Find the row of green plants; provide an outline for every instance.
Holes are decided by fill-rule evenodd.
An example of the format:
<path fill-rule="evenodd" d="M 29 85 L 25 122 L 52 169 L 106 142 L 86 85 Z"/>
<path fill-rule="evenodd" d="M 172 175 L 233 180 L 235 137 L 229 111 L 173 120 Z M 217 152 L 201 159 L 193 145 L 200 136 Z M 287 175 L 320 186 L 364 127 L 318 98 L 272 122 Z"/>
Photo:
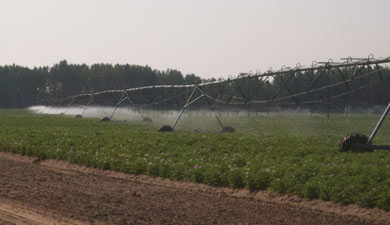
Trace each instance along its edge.
<path fill-rule="evenodd" d="M 348 117 L 338 116 L 328 119 L 306 115 L 276 115 L 234 119 L 225 118 L 223 122 L 236 128 L 237 132 L 233 134 L 221 134 L 217 132 L 186 132 L 158 133 L 156 127 L 164 123 L 156 118 L 153 124 L 138 122 L 113 122 L 103 123 L 96 119 L 78 119 L 64 116 L 48 115 L 37 115 L 21 110 L 0 110 L 0 151 L 10 152 L 37 157 L 42 160 L 49 158 L 106 170 L 111 170 L 134 174 L 143 174 L 175 180 L 201 183 L 221 187 L 244 188 L 254 191 L 265 190 L 288 194 L 292 194 L 311 199 L 321 199 L 346 204 L 357 204 L 362 207 L 376 207 L 390 211 L 390 151 L 379 150 L 369 153 L 338 153 L 337 146 L 341 138 L 351 132 L 369 133 L 378 119 L 378 115 L 356 115 Z M 213 118 L 198 118 L 197 122 L 192 118 L 183 118 L 178 126 L 179 130 L 188 131 L 199 125 L 205 131 L 217 130 L 218 126 Z M 382 144 L 390 143 L 390 123 L 385 122 L 375 141 Z"/>

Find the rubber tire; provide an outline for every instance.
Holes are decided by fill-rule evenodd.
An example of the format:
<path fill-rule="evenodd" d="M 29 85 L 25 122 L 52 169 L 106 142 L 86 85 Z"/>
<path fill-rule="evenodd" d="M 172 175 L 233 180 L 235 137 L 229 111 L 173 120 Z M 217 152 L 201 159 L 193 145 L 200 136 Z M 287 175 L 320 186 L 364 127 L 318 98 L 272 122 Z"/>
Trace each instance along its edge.
<path fill-rule="evenodd" d="M 108 117 L 104 117 L 99 120 L 102 122 L 108 122 L 112 120 Z"/>
<path fill-rule="evenodd" d="M 174 130 L 171 126 L 167 125 L 165 125 L 158 130 L 160 132 L 173 132 Z"/>
<path fill-rule="evenodd" d="M 345 136 L 341 141 L 339 145 L 339 152 L 346 152 L 350 151 L 355 152 L 366 152 L 371 150 L 365 149 L 356 148 L 358 144 L 367 144 L 369 138 L 365 135 L 358 133 L 352 133 L 352 134 Z"/>
<path fill-rule="evenodd" d="M 234 133 L 235 131 L 236 130 L 232 127 L 230 126 L 226 126 L 222 128 L 220 132 L 223 133 Z"/>
<path fill-rule="evenodd" d="M 142 120 L 144 122 L 153 122 L 153 120 L 151 118 L 147 117 L 143 117 Z"/>

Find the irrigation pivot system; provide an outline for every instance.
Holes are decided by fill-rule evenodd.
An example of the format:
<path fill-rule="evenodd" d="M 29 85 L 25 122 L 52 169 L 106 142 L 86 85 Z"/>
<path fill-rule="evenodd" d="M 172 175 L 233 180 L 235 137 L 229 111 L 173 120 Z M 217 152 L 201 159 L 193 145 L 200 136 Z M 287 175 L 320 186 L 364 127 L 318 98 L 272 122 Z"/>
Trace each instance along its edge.
<path fill-rule="evenodd" d="M 312 114 L 319 113 L 329 118 L 333 114 L 344 114 L 348 116 L 353 108 L 363 108 L 368 109 L 378 105 L 385 105 L 390 99 L 390 89 L 383 87 L 382 79 L 387 78 L 385 72 L 390 62 L 390 57 L 377 59 L 372 54 L 365 58 L 343 58 L 340 63 L 332 60 L 325 62 L 313 62 L 311 66 L 302 66 L 298 63 L 294 68 L 283 66 L 278 70 L 269 69 L 263 73 L 259 71 L 240 74 L 236 77 L 222 78 L 214 81 L 188 85 L 157 85 L 119 90 L 109 90 L 92 93 L 86 93 L 68 97 L 64 99 L 47 102 L 51 106 L 66 106 L 75 105 L 85 107 L 81 115 L 85 113 L 89 106 L 111 106 L 115 108 L 111 114 L 106 116 L 106 120 L 111 120 L 118 108 L 126 105 L 140 115 L 143 119 L 155 116 L 172 116 L 172 124 L 164 126 L 160 131 L 173 131 L 186 110 L 189 114 L 204 115 L 207 108 L 215 118 L 223 132 L 234 132 L 234 128 L 224 126 L 220 120 L 220 116 L 251 116 L 273 112 L 298 111 Z M 384 90 L 380 101 L 375 94 L 378 90 Z M 384 95 L 387 102 L 383 102 Z"/>

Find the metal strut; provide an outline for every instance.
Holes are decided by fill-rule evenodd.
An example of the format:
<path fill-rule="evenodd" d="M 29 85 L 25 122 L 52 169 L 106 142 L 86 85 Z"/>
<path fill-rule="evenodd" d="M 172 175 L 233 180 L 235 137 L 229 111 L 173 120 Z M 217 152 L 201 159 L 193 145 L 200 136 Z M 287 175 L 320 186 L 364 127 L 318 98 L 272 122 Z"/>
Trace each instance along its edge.
<path fill-rule="evenodd" d="M 85 107 L 81 115 L 84 116 L 85 112 L 86 112 L 87 108 L 94 100 L 94 96 L 92 96 L 92 97 L 85 106 Z"/>
<path fill-rule="evenodd" d="M 210 102 L 208 98 L 206 98 L 206 100 L 213 114 L 217 120 L 222 130 L 224 127 L 217 114 L 216 113 L 214 108 Z"/>
<path fill-rule="evenodd" d="M 380 128 L 383 122 L 387 116 L 390 110 L 390 102 L 385 111 L 382 115 L 376 126 L 370 136 L 366 144 L 362 145 L 358 145 L 357 147 L 361 149 L 367 149 L 372 150 L 377 149 L 390 150 L 390 146 L 388 145 L 373 145 L 372 142 L 376 134 Z"/>
<path fill-rule="evenodd" d="M 127 100 L 129 101 L 130 99 L 129 100 L 128 96 L 126 91 L 121 97 L 118 103 L 117 103 L 115 108 L 110 117 L 111 120 L 113 117 L 113 116 L 118 108 L 123 102 Z"/>
<path fill-rule="evenodd" d="M 218 116 L 215 112 L 215 110 L 214 108 L 207 97 L 206 96 L 206 95 L 197 85 L 193 90 L 179 114 L 173 123 L 171 127 L 174 129 L 178 122 L 185 110 L 187 108 L 202 98 L 206 97 L 206 100 L 213 114 L 217 120 L 221 128 L 224 128 L 223 125 Z M 192 98 L 195 93 L 196 89 L 197 90 L 202 93 L 202 94 L 193 100 L 191 101 Z"/>
<path fill-rule="evenodd" d="M 63 113 L 66 114 L 69 108 L 69 106 L 70 106 L 74 103 L 75 99 L 76 98 L 72 98 L 70 102 L 67 106 L 67 107 Z"/>
<path fill-rule="evenodd" d="M 174 129 L 174 128 L 181 117 L 184 111 L 188 106 L 188 104 L 195 92 L 195 91 L 199 88 L 195 87 L 192 92 L 190 96 L 187 100 L 181 111 L 178 116 L 175 120 L 172 125 L 172 129 Z"/>
<path fill-rule="evenodd" d="M 390 102 L 382 116 L 378 122 L 372 133 L 369 138 L 368 143 L 371 143 L 374 138 L 376 134 L 380 128 L 383 122 L 388 114 L 390 110 Z"/>

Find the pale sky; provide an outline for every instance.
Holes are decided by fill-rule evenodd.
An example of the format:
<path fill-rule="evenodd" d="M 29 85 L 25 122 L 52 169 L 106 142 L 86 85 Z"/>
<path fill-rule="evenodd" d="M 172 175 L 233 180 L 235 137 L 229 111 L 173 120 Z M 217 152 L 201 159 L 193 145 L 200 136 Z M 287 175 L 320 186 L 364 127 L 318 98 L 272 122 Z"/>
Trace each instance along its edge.
<path fill-rule="evenodd" d="M 330 57 L 336 61 L 343 57 L 366 57 L 371 53 L 378 57 L 390 57 L 390 0 L 158 0 L 0 0 L 0 65 L 15 64 L 32 67 L 37 66 L 52 65 L 64 59 L 71 63 L 110 63 L 148 65 L 161 71 L 169 68 L 181 70 L 184 74 L 193 73 L 204 78 L 212 77 L 225 77 L 243 72 L 260 70 L 265 72 L 270 66 L 275 70 L 285 65 L 294 67 L 298 62 L 304 65 L 310 65 L 314 61 L 327 61 Z"/>

